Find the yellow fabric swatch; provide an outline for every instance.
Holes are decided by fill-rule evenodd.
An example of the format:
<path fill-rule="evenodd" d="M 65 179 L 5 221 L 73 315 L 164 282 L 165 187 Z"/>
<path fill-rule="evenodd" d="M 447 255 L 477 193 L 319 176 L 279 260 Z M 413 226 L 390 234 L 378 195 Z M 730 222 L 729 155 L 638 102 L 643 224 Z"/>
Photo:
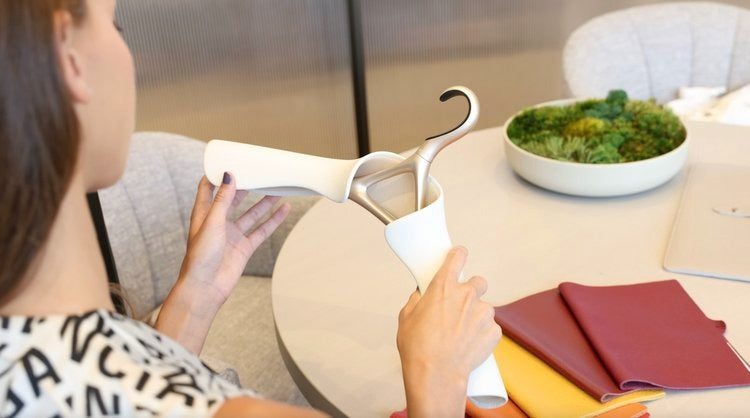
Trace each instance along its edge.
<path fill-rule="evenodd" d="M 600 402 L 586 393 L 541 360 L 530 353 L 505 335 L 493 352 L 509 395 L 521 409 L 531 417 L 592 417 L 628 404 L 657 399 L 664 397 L 663 390 L 644 390 L 629 393 L 604 403 Z"/>

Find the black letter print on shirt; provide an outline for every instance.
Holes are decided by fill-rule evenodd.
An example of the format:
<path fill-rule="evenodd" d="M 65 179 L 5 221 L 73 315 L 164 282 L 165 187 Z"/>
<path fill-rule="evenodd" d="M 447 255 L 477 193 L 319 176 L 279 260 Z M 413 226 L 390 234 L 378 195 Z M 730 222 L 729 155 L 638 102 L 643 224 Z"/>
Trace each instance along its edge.
<path fill-rule="evenodd" d="M 180 367 L 179 370 L 173 373 L 163 376 L 167 383 L 166 387 L 161 392 L 157 394 L 157 399 L 163 399 L 167 394 L 171 393 L 181 395 L 185 398 L 185 405 L 189 407 L 193 406 L 194 397 L 187 392 L 178 390 L 179 388 L 189 389 L 187 388 L 194 389 L 196 394 L 202 393 L 201 389 L 198 386 L 194 376 L 188 373 L 184 367 Z M 178 381 L 179 377 L 184 377 L 188 381 Z"/>
<path fill-rule="evenodd" d="M 19 414 L 23 409 L 25 405 L 22 399 L 17 396 L 11 388 L 9 388 L 7 394 L 7 398 L 15 408 L 8 416 L 8 418 L 14 418 L 19 415 Z"/>
<path fill-rule="evenodd" d="M 111 337 L 114 333 L 111 329 L 104 331 L 104 319 L 95 311 L 80 316 L 73 316 L 66 318 L 60 332 L 61 337 L 64 336 L 70 324 L 73 323 L 71 342 L 71 360 L 75 361 L 80 363 L 87 352 L 91 341 L 98 333 L 106 337 Z M 96 321 L 96 326 L 86 334 L 83 334 L 87 331 L 82 330 L 81 326 L 85 324 L 86 320 L 93 316 Z M 79 338 L 83 339 L 83 343 L 79 344 Z"/>
<path fill-rule="evenodd" d="M 36 396 L 39 397 L 40 393 L 40 382 L 46 378 L 51 378 L 56 384 L 61 382 L 61 380 L 55 371 L 52 365 L 46 356 L 40 351 L 35 348 L 31 348 L 21 359 L 24 368 L 30 383 Z M 32 358 L 35 358 L 44 365 L 44 369 L 39 370 L 40 373 L 35 373 L 32 363 Z"/>
<path fill-rule="evenodd" d="M 99 364 L 98 362 L 100 372 L 105 376 L 120 379 L 124 377 L 125 373 L 120 370 L 118 371 L 113 371 L 107 370 L 105 364 L 109 356 L 113 351 L 110 345 L 106 345 L 102 350 L 99 357 Z"/>
<path fill-rule="evenodd" d="M 86 413 L 88 417 L 95 416 L 120 415 L 119 400 L 119 396 L 116 394 L 112 395 L 112 410 L 107 412 L 102 395 L 99 389 L 90 385 L 86 385 Z M 98 410 L 95 414 L 93 408 L 93 402 L 95 402 Z"/>

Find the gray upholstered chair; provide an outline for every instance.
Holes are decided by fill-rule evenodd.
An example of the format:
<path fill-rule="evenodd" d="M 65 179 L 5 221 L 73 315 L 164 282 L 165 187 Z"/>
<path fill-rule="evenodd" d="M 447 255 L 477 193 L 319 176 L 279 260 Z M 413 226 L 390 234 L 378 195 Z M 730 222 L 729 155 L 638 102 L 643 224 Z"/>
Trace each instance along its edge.
<path fill-rule="evenodd" d="M 162 303 L 177 277 L 185 251 L 189 220 L 198 183 L 203 173 L 202 157 L 205 143 L 177 135 L 162 133 L 138 133 L 133 136 L 125 174 L 117 184 L 98 193 L 120 281 L 136 318 L 145 318 Z M 300 404 L 306 403 L 288 374 L 281 359 L 275 337 L 270 300 L 270 279 L 276 257 L 286 237 L 293 226 L 316 199 L 300 197 L 289 199 L 292 209 L 286 221 L 255 253 L 246 267 L 244 276 L 230 298 L 217 315 L 201 355 L 206 363 L 219 370 L 230 367 L 237 371 L 242 384 L 276 400 Z M 246 209 L 262 196 L 250 194 L 237 210 Z"/>
<path fill-rule="evenodd" d="M 694 3 L 668 3 L 634 7 L 602 15 L 585 23 L 571 34 L 563 51 L 563 70 L 570 91 L 574 97 L 602 97 L 611 89 L 624 88 L 631 97 L 640 99 L 653 98 L 662 103 L 676 98 L 679 86 L 725 86 L 729 91 L 750 83 L 750 11 L 725 4 L 699 2 Z"/>

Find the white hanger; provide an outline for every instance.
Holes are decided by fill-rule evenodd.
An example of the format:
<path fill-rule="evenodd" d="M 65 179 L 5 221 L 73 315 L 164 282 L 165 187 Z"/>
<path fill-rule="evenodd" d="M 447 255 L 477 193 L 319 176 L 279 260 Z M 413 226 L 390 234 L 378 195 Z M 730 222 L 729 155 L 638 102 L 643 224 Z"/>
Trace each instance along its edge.
<path fill-rule="evenodd" d="M 407 267 L 416 281 L 420 291 L 424 292 L 441 265 L 452 246 L 446 225 L 443 192 L 438 182 L 428 174 L 431 164 L 440 151 L 469 132 L 477 122 L 479 114 L 478 100 L 472 91 L 465 87 L 458 86 L 447 89 L 440 97 L 441 102 L 460 95 L 468 100 L 469 110 L 463 121 L 454 129 L 430 138 L 408 158 L 389 152 L 375 152 L 355 160 L 339 160 L 220 140 L 209 141 L 205 151 L 204 167 L 208 180 L 219 186 L 225 172 L 232 172 L 238 189 L 254 190 L 259 193 L 273 195 L 322 195 L 333 201 L 342 203 L 349 199 L 366 209 L 385 224 L 385 238 L 392 250 Z M 507 394 L 494 358 L 492 355 L 468 376 L 467 396 L 480 408 L 496 408 L 507 402 Z M 384 201 L 372 195 L 373 190 L 385 183 L 392 193 L 403 194 L 405 182 L 387 183 L 388 180 L 409 173 L 413 174 L 414 201 L 410 208 L 389 209 Z"/>

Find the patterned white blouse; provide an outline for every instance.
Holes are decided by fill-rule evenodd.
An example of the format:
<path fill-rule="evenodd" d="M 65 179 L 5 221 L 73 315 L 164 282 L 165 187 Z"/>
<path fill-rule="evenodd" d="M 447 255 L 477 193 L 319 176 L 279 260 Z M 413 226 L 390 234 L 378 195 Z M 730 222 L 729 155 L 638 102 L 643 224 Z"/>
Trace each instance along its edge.
<path fill-rule="evenodd" d="M 254 392 L 240 388 L 220 377 L 181 345 L 143 323 L 106 310 L 102 309 L 78 315 L 36 317 L 0 316 L 0 417 L 167 416 L 209 416 L 214 414 L 226 399 L 239 396 L 258 396 Z"/>

